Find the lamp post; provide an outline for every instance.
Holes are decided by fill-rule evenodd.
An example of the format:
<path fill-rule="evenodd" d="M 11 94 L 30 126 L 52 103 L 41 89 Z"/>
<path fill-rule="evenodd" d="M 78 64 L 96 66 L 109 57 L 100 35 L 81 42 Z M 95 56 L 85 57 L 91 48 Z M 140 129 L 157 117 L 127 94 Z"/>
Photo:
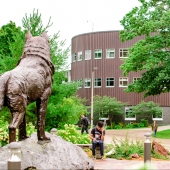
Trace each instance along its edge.
<path fill-rule="evenodd" d="M 8 160 L 7 167 L 8 165 L 8 170 L 21 170 L 21 147 L 19 143 L 17 142 L 11 142 L 8 147 Z"/>
<path fill-rule="evenodd" d="M 92 75 L 91 80 L 92 78 L 91 83 L 91 130 L 93 127 L 93 102 L 94 88 L 94 70 L 99 69 L 96 67 L 94 67 L 92 71 Z"/>
<path fill-rule="evenodd" d="M 144 163 L 148 162 L 147 161 L 151 162 L 151 143 L 150 139 L 151 135 L 150 133 L 145 133 L 146 139 L 144 143 Z"/>

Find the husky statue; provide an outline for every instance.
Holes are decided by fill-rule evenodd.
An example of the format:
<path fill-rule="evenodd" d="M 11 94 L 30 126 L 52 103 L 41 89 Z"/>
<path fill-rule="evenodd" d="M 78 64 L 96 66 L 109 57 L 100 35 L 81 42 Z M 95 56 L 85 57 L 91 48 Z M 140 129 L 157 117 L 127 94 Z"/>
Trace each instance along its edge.
<path fill-rule="evenodd" d="M 37 36 L 33 37 L 30 32 L 27 32 L 25 39 L 25 44 L 22 55 L 16 67 L 12 70 L 4 73 L 0 75 L 0 111 L 2 108 L 2 106 L 8 106 L 12 115 L 12 120 L 9 126 L 9 143 L 16 141 L 16 129 L 19 128 L 19 140 L 23 140 L 27 138 L 26 131 L 26 121 L 25 117 L 26 113 L 26 108 L 29 103 L 36 101 L 37 113 L 37 132 L 38 142 L 49 142 L 50 138 L 46 137 L 45 132 L 45 122 L 46 112 L 49 95 L 51 94 L 52 84 L 52 76 L 54 73 L 54 66 L 51 60 L 50 51 L 49 39 L 45 31 L 41 36 Z"/>

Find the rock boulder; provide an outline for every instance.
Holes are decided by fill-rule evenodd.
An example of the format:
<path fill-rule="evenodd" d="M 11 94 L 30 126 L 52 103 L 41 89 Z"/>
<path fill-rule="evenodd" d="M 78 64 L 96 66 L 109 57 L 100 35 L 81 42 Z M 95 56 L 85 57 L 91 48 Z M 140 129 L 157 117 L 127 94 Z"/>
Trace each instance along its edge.
<path fill-rule="evenodd" d="M 156 152 L 164 156 L 168 156 L 168 151 L 160 144 L 155 141 L 153 141 L 152 144 L 152 149 Z"/>
<path fill-rule="evenodd" d="M 46 132 L 46 135 L 51 138 L 51 142 L 41 145 L 37 143 L 37 133 L 32 134 L 31 137 L 19 142 L 21 146 L 22 154 L 22 160 L 21 165 L 23 170 L 28 169 L 31 167 L 35 169 L 47 170 L 48 169 L 60 169 L 58 170 L 65 169 L 71 169 L 69 170 L 78 169 L 94 169 L 94 163 L 92 159 L 88 158 L 87 154 L 79 147 L 73 144 L 62 139 L 61 137 L 52 135 L 51 134 Z M 0 165 L 1 169 L 6 170 L 7 168 L 7 153 L 8 145 L 5 146 L 1 148 L 0 149 Z"/>

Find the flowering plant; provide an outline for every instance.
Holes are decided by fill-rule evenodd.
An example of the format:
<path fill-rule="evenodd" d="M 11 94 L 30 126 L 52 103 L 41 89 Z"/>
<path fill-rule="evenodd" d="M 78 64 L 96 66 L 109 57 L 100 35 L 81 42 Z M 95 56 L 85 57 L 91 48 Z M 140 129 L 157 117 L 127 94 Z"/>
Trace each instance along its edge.
<path fill-rule="evenodd" d="M 90 144 L 91 142 L 89 136 L 90 135 L 84 134 L 82 135 L 81 133 L 77 131 L 77 126 L 70 124 L 65 124 L 64 126 L 64 130 L 58 130 L 58 131 L 57 135 L 62 137 L 65 140 L 74 144 Z"/>

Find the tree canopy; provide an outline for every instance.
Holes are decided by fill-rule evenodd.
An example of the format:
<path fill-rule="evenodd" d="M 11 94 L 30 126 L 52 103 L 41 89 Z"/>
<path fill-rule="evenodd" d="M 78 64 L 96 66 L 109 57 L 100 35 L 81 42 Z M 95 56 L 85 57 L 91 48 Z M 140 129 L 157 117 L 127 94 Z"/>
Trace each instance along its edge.
<path fill-rule="evenodd" d="M 104 96 L 102 97 L 97 95 L 95 96 L 94 97 L 94 111 L 95 113 L 99 113 L 102 117 L 108 117 L 110 122 L 111 127 L 112 129 L 112 123 L 114 115 L 123 115 L 124 111 L 123 110 L 123 106 L 124 106 L 128 103 L 123 103 L 119 101 L 118 102 L 116 98 L 113 98 L 108 96 Z"/>
<path fill-rule="evenodd" d="M 129 115 L 140 115 L 144 116 L 145 119 L 149 121 L 149 120 L 152 116 L 156 118 L 162 117 L 162 108 L 158 105 L 160 104 L 157 104 L 151 101 L 149 102 L 145 102 L 143 101 L 138 104 L 139 105 L 133 106 L 131 107 L 132 111 L 131 109 L 131 114 Z"/>
<path fill-rule="evenodd" d="M 170 92 L 170 23 L 169 25 L 170 17 L 170 0 L 139 0 L 142 6 L 133 8 L 130 12 L 126 14 L 120 22 L 124 29 L 120 33 L 120 37 L 123 42 L 130 40 L 137 36 L 143 36 L 143 38 L 133 45 L 129 50 L 128 57 L 125 61 L 120 68 L 124 71 L 124 75 L 126 75 L 132 71 L 134 72 L 141 71 L 142 77 L 137 81 L 132 84 L 128 85 L 126 92 L 135 92 L 139 93 L 144 92 L 144 96 L 156 95 L 161 93 Z"/>

